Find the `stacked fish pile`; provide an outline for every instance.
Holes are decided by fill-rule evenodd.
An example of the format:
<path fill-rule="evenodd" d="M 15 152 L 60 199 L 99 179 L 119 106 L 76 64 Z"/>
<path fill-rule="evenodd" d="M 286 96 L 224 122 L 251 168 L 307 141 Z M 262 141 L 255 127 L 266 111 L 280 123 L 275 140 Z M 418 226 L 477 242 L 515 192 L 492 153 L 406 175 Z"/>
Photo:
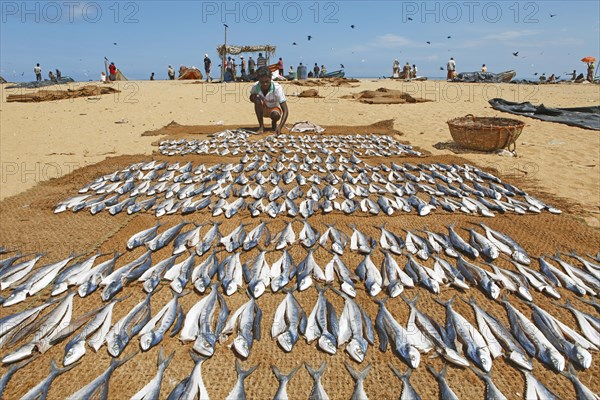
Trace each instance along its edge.
<path fill-rule="evenodd" d="M 212 139 L 198 140 L 179 139 L 175 140 L 164 140 L 159 143 L 159 150 L 162 155 L 170 156 L 191 154 L 229 156 L 257 153 L 265 153 L 273 155 L 282 154 L 286 155 L 295 154 L 321 154 L 325 156 L 333 153 L 354 154 L 358 156 L 376 156 L 380 157 L 397 156 L 421 156 L 420 152 L 413 150 L 412 146 L 403 144 L 386 135 L 357 135 L 334 136 L 312 135 L 279 135 L 276 141 L 271 137 L 255 140 L 249 140 L 249 136 L 256 133 L 247 130 L 239 129 L 235 131 L 228 130 L 212 135 Z"/>
<path fill-rule="evenodd" d="M 210 210 L 213 216 L 224 214 L 228 219 L 246 209 L 254 217 L 266 214 L 272 218 L 286 216 L 307 218 L 317 213 L 339 212 L 345 214 L 362 213 L 387 216 L 414 212 L 424 216 L 439 208 L 450 213 L 457 212 L 492 217 L 499 213 L 539 213 L 545 210 L 554 214 L 560 211 L 495 176 L 470 165 L 409 163 L 372 166 L 352 154 L 349 158 L 329 153 L 325 158 L 319 155 L 291 156 L 281 155 L 275 158 L 267 154 L 242 157 L 238 163 L 219 164 L 210 166 L 153 161 L 133 164 L 124 169 L 98 178 L 81 188 L 78 195 L 67 199 L 58 204 L 54 212 L 89 210 L 93 215 L 105 209 L 114 215 L 125 210 L 129 215 L 143 210 L 152 212 L 159 216 L 177 213 L 186 214 Z"/>
<path fill-rule="evenodd" d="M 599 398 L 577 378 L 573 368 L 590 369 L 593 353 L 600 348 L 600 325 L 597 318 L 574 307 L 568 300 L 563 306 L 573 313 L 582 334 L 534 303 L 531 286 L 549 298 L 560 299 L 562 287 L 583 296 L 600 295 L 600 255 L 584 257 L 574 253 L 538 259 L 539 269 L 532 266 L 531 255 L 509 236 L 481 223 L 481 232 L 469 227 L 467 241 L 450 225 L 447 234 L 430 231 L 391 232 L 381 225 L 379 239 L 369 237 L 352 225 L 350 235 L 332 225 L 324 227 L 321 234 L 306 221 L 291 221 L 272 237 L 264 221 L 248 232 L 242 224 L 226 235 L 221 235 L 218 222 L 196 225 L 181 223 L 160 231 L 161 224 L 134 234 L 125 245 L 129 251 L 145 250 L 136 260 L 117 267 L 119 253 L 98 264 L 99 253 L 74 264 L 75 255 L 34 269 L 42 255 L 26 256 L 19 254 L 0 261 L 0 282 L 5 310 L 52 285 L 49 299 L 41 305 L 0 318 L 0 349 L 22 344 L 2 357 L 3 364 L 15 364 L 0 380 L 0 395 L 11 376 L 37 353 L 42 353 L 66 339 L 62 370 L 52 362 L 50 375 L 23 398 L 43 397 L 56 377 L 70 370 L 86 353 L 86 343 L 96 352 L 106 343 L 108 353 L 115 359 L 104 373 L 72 395 L 72 399 L 87 398 L 106 390 L 112 372 L 135 354 L 117 360 L 131 341 L 138 341 L 143 352 L 160 344 L 168 333 L 184 343 L 192 343 L 194 367 L 189 376 L 171 391 L 170 399 L 209 398 L 201 374 L 201 365 L 216 352 L 217 344 L 228 342 L 232 336 L 231 348 L 243 359 L 250 355 L 254 342 L 261 339 L 262 311 L 258 301 L 264 293 L 286 292 L 271 321 L 271 335 L 285 352 L 290 352 L 301 336 L 328 354 L 335 354 L 342 346 L 355 362 L 363 363 L 369 347 L 378 340 L 380 352 L 392 347 L 392 353 L 414 370 L 420 366 L 421 355 L 436 352 L 450 365 L 472 368 L 485 381 L 489 392 L 502 399 L 489 374 L 495 359 L 502 356 L 524 372 L 527 385 L 525 398 L 559 398 L 533 376 L 533 357 L 553 371 L 564 373 L 574 382 L 578 398 Z M 503 289 L 524 299 L 531 309 L 532 320 L 508 301 L 506 293 L 502 297 L 510 326 L 471 298 L 476 324 L 454 309 L 455 296 L 448 301 L 437 300 L 446 310 L 446 322 L 435 320 L 402 293 L 418 284 L 439 295 L 441 286 L 450 285 L 464 292 L 474 286 L 496 300 Z M 113 310 L 123 299 L 114 298 L 126 285 L 137 283 L 146 294 L 121 320 L 112 323 Z M 74 296 L 87 297 L 100 287 L 104 305 L 73 319 Z M 133 398 L 158 395 L 162 377 L 173 355 L 166 357 L 160 351 L 157 376 Z M 364 291 L 374 298 L 385 290 L 388 296 L 379 296 L 377 316 L 370 316 L 356 299 L 358 282 L 364 282 Z M 166 280 L 173 292 L 172 299 L 153 315 L 149 301 Z M 411 312 L 405 325 L 386 308 L 387 298 L 400 296 Z M 257 366 L 244 371 L 236 360 L 238 379 L 230 394 L 231 399 L 245 398 L 244 380 Z M 316 288 L 318 296 L 309 315 L 292 292 Z M 367 398 L 363 383 L 371 366 L 358 373 L 347 363 L 348 370 L 356 382 L 355 396 Z M 225 298 L 245 287 L 249 300 L 231 313 Z M 325 362 L 318 370 L 305 366 L 315 381 L 312 394 L 327 398 L 320 380 L 325 370 Z M 456 398 L 444 377 L 446 366 L 440 373 L 427 366 L 440 382 L 440 392 L 447 398 Z M 297 368 L 286 376 L 273 366 L 281 397 Z M 179 301 L 192 288 L 200 298 L 186 313 Z M 308 252 L 303 260 L 293 260 L 288 249 L 299 242 Z M 392 365 L 393 372 L 404 382 L 403 393 L 416 393 L 409 382 L 410 370 L 405 375 Z M 327 288 L 345 301 L 340 317 L 331 302 Z M 172 246 L 171 257 L 153 263 L 153 255 Z M 318 251 L 332 256 L 325 266 L 318 265 L 313 255 Z M 380 269 L 371 259 L 378 247 L 383 256 Z M 510 260 L 515 269 L 500 268 L 495 264 L 502 259 Z M 266 252 L 282 252 L 270 266 Z M 251 251 L 259 251 L 255 257 L 243 257 Z M 581 299 L 599 310 L 598 303 Z M 303 225 L 298 235 L 293 224 Z M 59 299 L 53 297 L 68 292 Z"/>

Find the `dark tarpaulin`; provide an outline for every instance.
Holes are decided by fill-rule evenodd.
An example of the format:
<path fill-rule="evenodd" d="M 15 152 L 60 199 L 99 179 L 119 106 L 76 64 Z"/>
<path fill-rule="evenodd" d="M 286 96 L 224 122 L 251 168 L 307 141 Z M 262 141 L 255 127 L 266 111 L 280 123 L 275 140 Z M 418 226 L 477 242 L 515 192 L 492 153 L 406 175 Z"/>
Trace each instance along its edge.
<path fill-rule="evenodd" d="M 567 108 L 548 108 L 541 104 L 537 107 L 529 102 L 520 103 L 512 102 L 499 98 L 495 98 L 488 101 L 494 109 L 514 114 L 539 119 L 544 121 L 560 123 L 572 126 L 595 130 L 600 130 L 600 106 Z"/>
<path fill-rule="evenodd" d="M 20 88 L 30 88 L 30 89 L 43 87 L 55 85 L 76 82 L 71 78 L 67 76 L 61 78 L 61 79 L 57 81 L 46 80 L 42 81 L 38 81 L 24 82 L 5 87 L 7 89 Z"/>
<path fill-rule="evenodd" d="M 516 75 L 515 71 L 509 70 L 511 71 L 500 72 L 502 73 L 480 72 L 463 72 L 458 74 L 452 81 L 456 82 L 477 83 L 493 83 L 510 82 Z"/>

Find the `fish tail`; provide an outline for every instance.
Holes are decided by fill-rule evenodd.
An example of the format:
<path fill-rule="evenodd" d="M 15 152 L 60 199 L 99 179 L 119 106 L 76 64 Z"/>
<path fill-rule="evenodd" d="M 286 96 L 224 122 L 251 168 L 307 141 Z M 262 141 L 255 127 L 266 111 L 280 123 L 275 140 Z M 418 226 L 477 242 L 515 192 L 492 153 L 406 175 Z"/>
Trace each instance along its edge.
<path fill-rule="evenodd" d="M 113 358 L 111 361 L 109 368 L 114 371 L 116 369 L 131 359 L 136 355 L 137 355 L 139 351 L 136 351 L 131 354 L 121 359 Z"/>
<path fill-rule="evenodd" d="M 251 374 L 258 368 L 260 364 L 258 364 L 246 370 L 242 369 L 242 367 L 238 359 L 235 360 L 235 365 L 238 376 L 242 379 L 244 379 Z"/>
<path fill-rule="evenodd" d="M 426 367 L 433 376 L 437 379 L 443 378 L 444 369 L 438 373 L 437 372 L 434 367 L 430 365 L 426 365 Z"/>
<path fill-rule="evenodd" d="M 352 368 L 350 364 L 349 363 L 345 361 L 344 363 L 346 367 L 350 374 L 356 382 L 359 382 L 365 379 L 369 372 L 373 364 L 369 363 L 365 368 L 365 369 L 360 372 L 358 372 Z"/>
<path fill-rule="evenodd" d="M 203 362 L 208 358 L 206 357 L 201 355 L 191 350 L 190 349 L 189 353 L 191 357 L 196 364 Z M 237 358 L 236 360 L 236 366 L 237 364 Z"/>
<path fill-rule="evenodd" d="M 327 363 L 325 360 L 321 365 L 316 371 L 311 368 L 306 362 L 305 366 L 307 370 L 311 376 L 315 381 L 320 378 L 323 374 L 325 370 Z"/>
<path fill-rule="evenodd" d="M 390 368 L 397 377 L 402 380 L 405 379 L 409 379 L 411 374 L 412 374 L 412 368 L 408 368 L 406 372 L 404 374 L 400 372 L 401 371 L 397 368 L 391 363 L 388 364 Z"/>
<path fill-rule="evenodd" d="M 420 297 L 418 294 L 411 300 L 407 299 L 404 295 L 400 295 L 400 296 L 407 304 L 411 308 L 416 307 L 416 304 Z"/>

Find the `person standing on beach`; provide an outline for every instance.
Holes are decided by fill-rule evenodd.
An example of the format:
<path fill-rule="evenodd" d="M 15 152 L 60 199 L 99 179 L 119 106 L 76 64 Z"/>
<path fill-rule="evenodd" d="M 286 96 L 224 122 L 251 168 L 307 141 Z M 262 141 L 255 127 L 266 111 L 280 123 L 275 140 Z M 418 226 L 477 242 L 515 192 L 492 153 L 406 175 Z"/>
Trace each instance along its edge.
<path fill-rule="evenodd" d="M 58 69 L 56 69 L 56 77 L 57 81 L 60 81 L 62 79 L 62 75 L 60 70 Z"/>
<path fill-rule="evenodd" d="M 113 61 L 110 65 L 109 68 L 109 80 L 112 81 L 116 81 L 116 71 L 117 69 Z"/>
<path fill-rule="evenodd" d="M 454 57 L 451 57 L 447 64 L 447 80 L 451 80 L 454 79 L 454 76 L 456 68 L 456 64 L 453 58 Z"/>
<path fill-rule="evenodd" d="M 411 76 L 412 78 L 416 78 L 417 76 L 417 68 L 415 64 L 412 65 Z"/>
<path fill-rule="evenodd" d="M 256 63 L 254 59 L 250 55 L 248 62 L 249 74 L 252 76 L 254 76 L 256 69 Z"/>
<path fill-rule="evenodd" d="M 155 79 L 155 74 L 156 73 L 152 72 L 150 78 L 151 81 L 154 81 Z"/>
<path fill-rule="evenodd" d="M 245 77 L 246 73 L 246 61 L 245 61 L 243 56 L 240 56 L 240 75 L 243 79 Z"/>
<path fill-rule="evenodd" d="M 326 70 L 325 66 L 323 65 L 321 65 L 320 75 L 318 75 L 322 78 L 324 78 L 327 71 Z"/>
<path fill-rule="evenodd" d="M 204 68 L 206 76 L 206 82 L 212 81 L 212 79 L 210 76 L 211 67 L 212 63 L 207 53 L 205 53 L 204 56 Z"/>
<path fill-rule="evenodd" d="M 57 82 L 57 80 L 55 76 L 52 71 L 48 71 L 50 72 L 48 73 L 50 81 L 55 82 Z"/>
<path fill-rule="evenodd" d="M 591 62 L 587 64 L 587 80 L 591 82 L 595 81 L 594 80 L 594 71 L 595 67 L 594 62 Z"/>
<path fill-rule="evenodd" d="M 34 72 L 36 76 L 36 81 L 38 82 L 42 81 L 42 71 L 39 63 L 37 63 L 37 64 L 34 68 Z"/>
<path fill-rule="evenodd" d="M 175 72 L 174 68 L 170 65 L 168 67 L 168 76 L 170 80 L 174 80 L 175 78 Z"/>
<path fill-rule="evenodd" d="M 487 69 L 486 64 L 483 64 L 481 70 L 482 73 L 486 73 L 487 71 Z"/>
<path fill-rule="evenodd" d="M 282 78 L 284 75 L 284 65 L 281 57 L 280 57 L 277 64 L 278 69 L 279 73 L 279 74 Z"/>
<path fill-rule="evenodd" d="M 399 66 L 399 62 L 396 58 L 393 63 L 393 72 L 392 77 L 395 78 L 399 78 L 400 67 Z"/>
<path fill-rule="evenodd" d="M 282 86 L 278 83 L 271 80 L 271 72 L 265 65 L 257 70 L 258 82 L 253 85 L 250 91 L 250 100 L 254 105 L 255 112 L 259 125 L 258 134 L 264 133 L 264 117 L 269 117 L 272 121 L 272 127 L 276 136 L 280 135 L 288 116 L 288 109 L 285 95 Z"/>
<path fill-rule="evenodd" d="M 316 78 L 318 77 L 319 73 L 319 68 L 318 63 L 315 63 L 313 69 L 313 77 Z"/>
<path fill-rule="evenodd" d="M 263 67 L 267 66 L 267 60 L 262 55 L 262 53 L 259 53 L 257 60 L 257 67 L 259 70 L 262 66 Z"/>

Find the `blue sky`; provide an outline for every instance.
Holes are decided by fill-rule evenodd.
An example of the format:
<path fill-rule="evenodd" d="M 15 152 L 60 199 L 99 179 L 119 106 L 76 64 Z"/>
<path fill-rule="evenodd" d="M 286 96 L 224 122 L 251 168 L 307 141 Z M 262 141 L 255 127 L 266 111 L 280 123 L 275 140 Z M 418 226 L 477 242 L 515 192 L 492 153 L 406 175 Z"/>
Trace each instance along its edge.
<path fill-rule="evenodd" d="M 39 61 L 45 78 L 49 69 L 60 68 L 63 74 L 79 80 L 99 79 L 105 55 L 131 79 L 147 79 L 153 71 L 159 79 L 165 79 L 167 66 L 192 65 L 201 66 L 204 53 L 208 53 L 215 66 L 219 64 L 215 48 L 223 42 L 224 22 L 229 26 L 227 42 L 231 44 L 271 44 L 277 47 L 277 57 L 283 57 L 286 71 L 290 65 L 324 63 L 329 71 L 339 69 L 340 63 L 344 64 L 347 76 L 362 77 L 390 76 L 393 59 L 417 65 L 420 75 L 438 77 L 446 74 L 440 70 L 451 56 L 456 59 L 458 72 L 478 70 L 484 62 L 492 73 L 515 68 L 518 78 L 532 77 L 534 72 L 559 75 L 574 69 L 584 73 L 585 64 L 578 61 L 585 56 L 600 58 L 600 2 L 596 1 L 331 1 L 120 1 L 2 1 L 0 28 L 0 74 L 10 81 L 34 80 L 33 67 Z"/>

